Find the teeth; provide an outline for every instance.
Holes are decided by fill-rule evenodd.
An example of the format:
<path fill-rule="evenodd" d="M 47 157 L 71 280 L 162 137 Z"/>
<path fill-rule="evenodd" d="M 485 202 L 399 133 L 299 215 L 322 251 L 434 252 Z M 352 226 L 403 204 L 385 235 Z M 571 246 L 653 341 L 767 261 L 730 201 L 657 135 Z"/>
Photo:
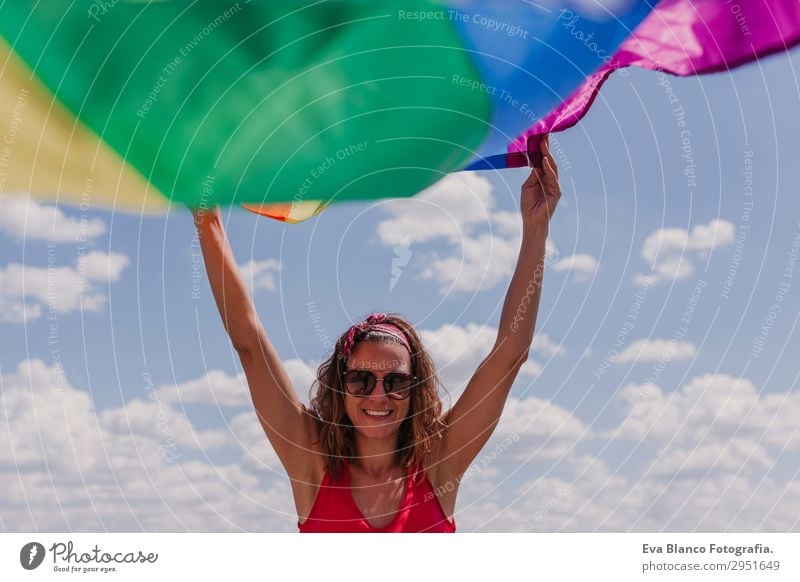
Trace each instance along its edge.
<path fill-rule="evenodd" d="M 365 408 L 364 412 L 369 415 L 374 416 L 388 416 L 391 412 L 392 411 L 387 411 L 367 410 Z"/>

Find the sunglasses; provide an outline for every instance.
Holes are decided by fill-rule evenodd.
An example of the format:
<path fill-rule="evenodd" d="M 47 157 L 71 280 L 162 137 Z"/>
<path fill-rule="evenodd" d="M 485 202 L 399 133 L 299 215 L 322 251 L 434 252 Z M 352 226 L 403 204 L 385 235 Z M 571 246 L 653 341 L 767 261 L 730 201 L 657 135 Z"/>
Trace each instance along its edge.
<path fill-rule="evenodd" d="M 343 375 L 344 386 L 347 393 L 359 397 L 366 397 L 372 394 L 377 384 L 378 379 L 371 370 L 346 370 Z M 393 372 L 386 375 L 383 379 L 383 385 L 386 395 L 390 398 L 397 400 L 403 400 L 410 396 L 412 387 L 415 385 L 417 378 L 412 375 L 403 373 Z"/>

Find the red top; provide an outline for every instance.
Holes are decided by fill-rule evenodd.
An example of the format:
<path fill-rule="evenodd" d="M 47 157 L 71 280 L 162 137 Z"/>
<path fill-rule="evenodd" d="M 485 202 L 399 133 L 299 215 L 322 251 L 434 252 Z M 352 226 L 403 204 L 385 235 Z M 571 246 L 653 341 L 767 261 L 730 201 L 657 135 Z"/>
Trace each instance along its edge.
<path fill-rule="evenodd" d="M 402 532 L 455 533 L 455 521 L 450 521 L 446 516 L 425 472 L 420 473 L 421 479 L 415 479 L 410 467 L 407 474 L 404 498 L 397 513 L 389 524 L 380 528 L 372 526 L 363 515 L 352 497 L 350 486 L 349 465 L 345 459 L 341 482 L 334 482 L 326 471 L 310 513 L 303 525 L 297 520 L 300 533 L 398 533 Z"/>

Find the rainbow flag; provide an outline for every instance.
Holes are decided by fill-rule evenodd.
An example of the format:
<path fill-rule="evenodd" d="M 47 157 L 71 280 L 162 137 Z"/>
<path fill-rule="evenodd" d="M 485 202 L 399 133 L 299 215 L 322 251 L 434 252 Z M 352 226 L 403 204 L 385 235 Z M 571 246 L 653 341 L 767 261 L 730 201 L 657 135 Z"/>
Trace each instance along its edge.
<path fill-rule="evenodd" d="M 531 136 L 567 128 L 583 116 L 607 75 L 621 66 L 655 67 L 677 74 L 698 74 L 727 68 L 797 43 L 800 7 L 797 1 L 738 0 L 733 2 L 676 0 L 613 2 L 614 12 L 590 1 L 557 2 L 407 1 L 380 3 L 363 0 L 303 1 L 127 1 L 17 0 L 0 4 L 0 194 L 20 192 L 65 203 L 139 213 L 164 212 L 173 204 L 195 207 L 235 204 L 288 223 L 305 220 L 335 202 L 412 196 L 453 170 L 526 166 L 537 153 Z"/>

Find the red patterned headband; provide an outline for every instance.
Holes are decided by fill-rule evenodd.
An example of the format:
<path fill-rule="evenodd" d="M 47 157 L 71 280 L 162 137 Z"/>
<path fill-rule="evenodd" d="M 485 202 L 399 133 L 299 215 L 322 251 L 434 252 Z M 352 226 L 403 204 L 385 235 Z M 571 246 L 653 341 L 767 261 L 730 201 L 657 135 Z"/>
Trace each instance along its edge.
<path fill-rule="evenodd" d="M 350 356 L 358 331 L 364 332 L 374 330 L 382 331 L 397 338 L 406 348 L 411 353 L 413 353 L 408 340 L 402 330 L 397 326 L 391 323 L 383 323 L 386 319 L 386 315 L 382 313 L 372 313 L 363 321 L 352 326 L 348 331 L 342 349 L 342 356 L 345 360 Z"/>

